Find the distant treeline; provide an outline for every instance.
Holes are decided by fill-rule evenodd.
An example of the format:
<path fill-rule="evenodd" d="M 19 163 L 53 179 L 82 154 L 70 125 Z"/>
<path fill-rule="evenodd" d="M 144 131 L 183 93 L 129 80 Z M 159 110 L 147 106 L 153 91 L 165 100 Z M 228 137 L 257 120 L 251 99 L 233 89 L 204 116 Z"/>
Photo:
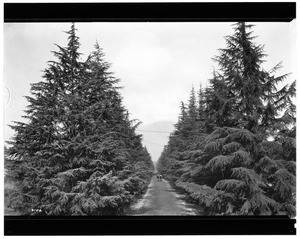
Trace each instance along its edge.
<path fill-rule="evenodd" d="M 97 42 L 94 49 L 84 62 L 80 60 L 79 40 L 73 23 L 68 33 L 68 43 L 66 47 L 57 46 L 58 50 L 52 52 L 57 60 L 48 62 L 48 67 L 44 70 L 43 81 L 31 85 L 31 96 L 26 97 L 29 103 L 24 116 L 27 122 L 16 122 L 11 126 L 15 131 L 15 135 L 10 143 L 11 147 L 5 149 L 7 172 L 6 181 L 13 182 L 14 188 L 7 189 L 6 196 L 7 206 L 23 214 L 56 215 L 111 215 L 122 214 L 124 208 L 131 204 L 133 199 L 147 187 L 151 179 L 154 167 L 149 154 L 141 142 L 142 137 L 135 132 L 139 124 L 129 119 L 129 114 L 122 104 L 122 98 L 118 91 L 118 81 L 110 71 L 110 64 L 105 62 L 103 52 Z M 19 160 L 10 160 L 15 158 Z"/>
<path fill-rule="evenodd" d="M 181 112 L 174 131 L 170 136 L 168 144 L 163 151 L 157 165 L 158 171 L 179 189 L 185 192 L 189 201 L 204 207 L 207 215 L 286 215 L 294 217 L 296 213 L 296 139 L 296 125 L 295 106 L 292 101 L 295 96 L 295 81 L 290 85 L 286 85 L 279 89 L 278 84 L 286 79 L 288 74 L 275 76 L 276 71 L 280 68 L 280 63 L 267 72 L 262 67 L 265 55 L 263 46 L 252 43 L 254 38 L 251 30 L 253 26 L 241 22 L 234 25 L 234 33 L 226 38 L 226 48 L 220 49 L 219 55 L 213 58 L 218 64 L 218 69 L 214 71 L 207 88 L 200 87 L 197 96 L 193 87 L 188 104 L 181 103 Z"/>

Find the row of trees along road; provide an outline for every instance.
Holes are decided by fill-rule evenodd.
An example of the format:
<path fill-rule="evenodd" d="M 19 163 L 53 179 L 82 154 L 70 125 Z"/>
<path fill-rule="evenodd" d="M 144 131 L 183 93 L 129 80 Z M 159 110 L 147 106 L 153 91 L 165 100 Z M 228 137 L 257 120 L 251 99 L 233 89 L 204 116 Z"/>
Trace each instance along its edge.
<path fill-rule="evenodd" d="M 11 127 L 16 131 L 15 135 L 10 143 L 11 147 L 6 150 L 7 155 L 19 155 L 23 160 L 16 160 L 9 166 L 7 177 L 14 182 L 16 186 L 8 200 L 11 207 L 24 214 L 37 213 L 51 215 L 110 215 L 121 214 L 125 207 L 129 205 L 135 197 L 146 188 L 151 178 L 154 167 L 149 154 L 141 143 L 141 135 L 136 134 L 135 129 L 139 125 L 129 119 L 127 110 L 122 106 L 122 100 L 117 87 L 118 81 L 109 70 L 110 66 L 104 59 L 104 55 L 97 42 L 94 50 L 85 61 L 80 61 L 81 55 L 78 51 L 80 45 L 74 24 L 68 32 L 68 45 L 64 47 L 58 46 L 58 51 L 53 51 L 56 61 L 49 61 L 43 76 L 44 80 L 31 86 L 31 96 L 26 97 L 29 102 L 25 117 L 28 123 L 16 122 Z"/>
<path fill-rule="evenodd" d="M 262 46 L 253 43 L 252 26 L 241 22 L 234 25 L 234 31 L 233 35 L 226 37 L 226 48 L 220 50 L 218 55 L 214 59 L 218 64 L 218 68 L 213 74 L 206 89 L 200 87 L 197 97 L 193 88 L 187 105 L 181 102 L 181 112 L 174 131 L 170 136 L 168 144 L 163 151 L 157 165 L 159 171 L 178 188 L 186 193 L 188 200 L 204 207 L 207 215 L 284 215 L 295 216 L 296 152 L 296 145 L 295 141 L 296 129 L 295 106 L 292 101 L 295 96 L 295 82 L 278 89 L 278 83 L 282 82 L 288 75 L 275 76 L 276 70 L 280 69 L 280 63 L 267 72 L 262 67 L 265 55 Z"/>

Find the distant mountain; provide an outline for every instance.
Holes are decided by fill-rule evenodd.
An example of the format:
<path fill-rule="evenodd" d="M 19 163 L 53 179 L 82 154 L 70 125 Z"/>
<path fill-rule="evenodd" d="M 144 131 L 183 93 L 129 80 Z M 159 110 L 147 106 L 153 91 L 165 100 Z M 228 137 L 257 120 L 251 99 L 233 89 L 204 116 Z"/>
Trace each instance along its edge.
<path fill-rule="evenodd" d="M 137 130 L 138 133 L 143 135 L 143 144 L 147 147 L 148 151 L 151 155 L 154 162 L 157 161 L 164 147 L 167 143 L 168 142 L 170 133 L 174 130 L 174 124 L 176 123 L 169 121 L 159 121 L 154 123 L 146 125 L 141 125 Z"/>

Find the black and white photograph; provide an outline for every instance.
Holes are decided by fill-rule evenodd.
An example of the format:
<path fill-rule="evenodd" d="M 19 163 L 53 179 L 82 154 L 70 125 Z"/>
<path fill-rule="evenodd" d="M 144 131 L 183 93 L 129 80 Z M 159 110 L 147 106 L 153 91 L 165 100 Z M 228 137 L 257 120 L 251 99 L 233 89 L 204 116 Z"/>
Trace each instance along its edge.
<path fill-rule="evenodd" d="M 4 160 L 4 216 L 15 218 L 25 216 L 45 218 L 58 217 L 121 217 L 140 218 L 153 216 L 162 218 L 166 216 L 190 218 L 200 216 L 209 217 L 277 217 L 296 218 L 296 21 L 185 21 L 94 21 L 84 22 L 76 19 L 71 21 L 41 22 L 5 22 L 3 26 L 4 112 L 3 128 Z"/>

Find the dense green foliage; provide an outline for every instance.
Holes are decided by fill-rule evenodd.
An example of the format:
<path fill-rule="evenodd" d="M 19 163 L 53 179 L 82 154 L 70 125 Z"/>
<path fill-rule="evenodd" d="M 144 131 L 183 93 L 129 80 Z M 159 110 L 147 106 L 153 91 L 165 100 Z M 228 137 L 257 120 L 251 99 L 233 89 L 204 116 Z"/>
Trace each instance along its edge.
<path fill-rule="evenodd" d="M 58 47 L 58 51 L 53 51 L 56 61 L 49 61 L 48 66 L 44 72 L 44 80 L 31 86 L 31 96 L 27 98 L 29 105 L 24 116 L 28 122 L 16 122 L 12 127 L 16 133 L 7 152 L 8 157 L 13 160 L 16 155 L 23 160 L 15 160 L 10 164 L 7 177 L 16 183 L 16 189 L 11 195 L 10 206 L 24 214 L 40 213 L 50 215 L 110 215 L 121 214 L 124 208 L 130 204 L 136 195 L 142 192 L 148 184 L 152 176 L 153 166 L 149 153 L 141 144 L 141 135 L 136 134 L 135 130 L 138 125 L 129 119 L 127 110 L 122 106 L 122 99 L 118 91 L 117 85 L 118 81 L 109 70 L 110 66 L 104 59 L 104 55 L 97 42 L 94 50 L 85 61 L 80 60 L 81 55 L 78 51 L 80 45 L 74 24 L 68 32 L 68 47 Z"/>
<path fill-rule="evenodd" d="M 169 141 L 160 158 L 157 167 L 160 172 L 177 187 L 186 192 L 190 200 L 197 204 L 204 206 L 208 215 L 284 215 L 295 216 L 296 162 L 296 147 L 295 143 L 296 129 L 295 106 L 292 101 L 295 94 L 295 82 L 278 89 L 278 83 L 282 82 L 288 75 L 274 76 L 280 65 L 280 63 L 268 72 L 261 67 L 265 56 L 262 46 L 254 44 L 251 30 L 252 26 L 241 22 L 234 25 L 234 34 L 225 38 L 227 47 L 220 50 L 220 54 L 214 58 L 220 68 L 214 72 L 209 86 L 205 90 L 200 87 L 197 98 L 193 88 L 187 106 L 181 102 L 181 112 L 174 131 L 170 136 Z"/>

